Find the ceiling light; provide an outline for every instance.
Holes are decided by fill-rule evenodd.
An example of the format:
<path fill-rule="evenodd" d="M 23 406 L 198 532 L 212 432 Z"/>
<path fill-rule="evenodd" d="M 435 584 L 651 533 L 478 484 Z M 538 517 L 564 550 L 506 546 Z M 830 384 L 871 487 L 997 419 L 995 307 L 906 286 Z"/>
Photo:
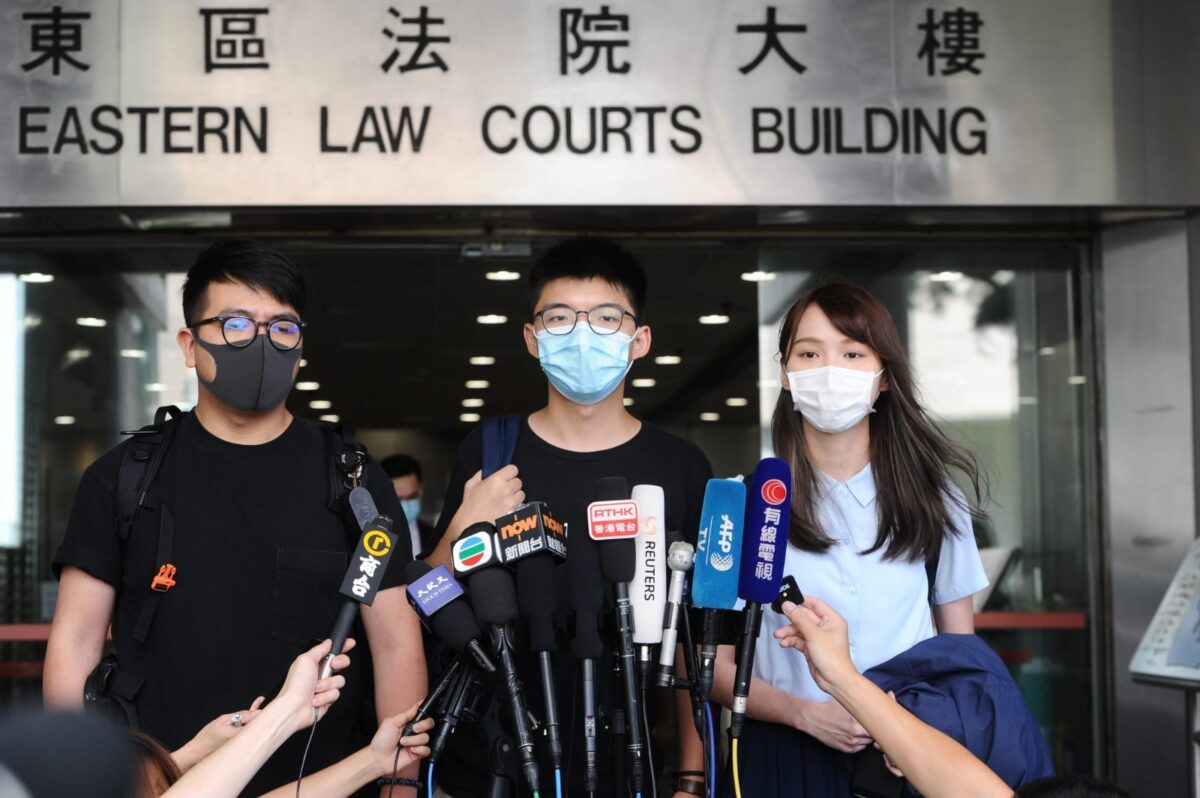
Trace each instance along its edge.
<path fill-rule="evenodd" d="M 483 315 L 477 316 L 477 323 L 485 325 L 497 325 L 507 323 L 507 317 L 499 314 L 485 314 Z"/>
<path fill-rule="evenodd" d="M 30 314 L 25 316 L 24 321 L 24 325 L 26 329 L 32 329 L 40 326 L 42 322 L 42 318 L 35 314 Z"/>
<path fill-rule="evenodd" d="M 474 356 L 469 359 L 470 365 L 479 366 L 489 366 L 495 364 L 495 358 L 491 356 Z"/>
<path fill-rule="evenodd" d="M 299 391 L 315 391 L 320 389 L 320 383 L 315 381 L 301 381 L 296 383 L 295 389 Z"/>
<path fill-rule="evenodd" d="M 521 276 L 519 272 L 504 270 L 499 270 L 497 271 L 487 272 L 485 276 L 487 280 L 496 281 L 514 281 L 519 280 Z"/>
<path fill-rule="evenodd" d="M 487 389 L 490 384 L 488 380 L 469 380 L 465 382 L 465 387 L 470 390 L 480 390 Z"/>
<path fill-rule="evenodd" d="M 76 418 L 68 415 L 63 415 L 54 417 L 54 424 L 62 426 L 68 426 L 76 423 Z"/>
<path fill-rule="evenodd" d="M 705 412 L 700 414 L 700 420 L 707 422 L 714 422 L 720 420 L 720 414 L 715 412 Z"/>
<path fill-rule="evenodd" d="M 1055 347 L 1051 346 L 1046 346 L 1038 349 L 1038 355 L 1043 356 L 1053 356 L 1056 351 Z"/>
<path fill-rule="evenodd" d="M 481 417 L 478 413 L 463 413 L 459 415 L 459 420 L 466 423 L 474 423 L 479 422 Z"/>
<path fill-rule="evenodd" d="M 963 277 L 963 273 L 958 271 L 943 271 L 930 274 L 930 280 L 934 282 L 950 282 L 958 280 Z"/>
<path fill-rule="evenodd" d="M 159 393 L 166 391 L 166 385 L 162 383 L 148 383 L 145 387 L 146 392 Z"/>
<path fill-rule="evenodd" d="M 626 407 L 632 406 L 634 403 L 634 399 L 631 397 L 623 397 L 623 405 Z"/>
<path fill-rule="evenodd" d="M 631 381 L 634 388 L 653 388 L 656 384 L 656 380 L 652 378 L 638 378 Z"/>
<path fill-rule="evenodd" d="M 90 357 L 91 353 L 90 349 L 81 347 L 68 350 L 65 354 L 66 359 L 73 362 L 85 359 Z"/>
<path fill-rule="evenodd" d="M 773 272 L 758 270 L 741 274 L 741 280 L 749 282 L 764 282 L 774 280 L 777 275 Z"/>
<path fill-rule="evenodd" d="M 682 357 L 675 355 L 663 355 L 655 357 L 655 363 L 659 365 L 679 365 L 682 361 Z"/>
<path fill-rule="evenodd" d="M 96 317 L 78 317 L 75 323 L 79 326 L 86 327 L 101 328 L 107 326 L 107 321 L 104 319 Z"/>
<path fill-rule="evenodd" d="M 145 359 L 147 355 L 146 350 L 136 349 L 121 349 L 119 353 L 121 357 L 133 359 Z"/>
<path fill-rule="evenodd" d="M 55 279 L 53 275 L 39 272 L 19 274 L 19 280 L 26 283 L 37 284 L 51 283 Z"/>
<path fill-rule="evenodd" d="M 325 414 L 319 416 L 319 420 L 325 422 L 333 423 L 337 424 L 340 420 L 340 416 L 336 414 Z"/>
<path fill-rule="evenodd" d="M 699 318 L 699 323 L 703 325 L 721 325 L 726 324 L 730 321 L 730 317 L 728 315 L 720 314 L 707 314 L 709 315 L 704 315 Z"/>
<path fill-rule="evenodd" d="M 1085 384 L 1087 380 L 1086 377 L 1087 376 L 1079 375 L 1068 376 L 1067 382 L 1071 385 L 1081 385 Z"/>
<path fill-rule="evenodd" d="M 484 400 L 481 398 L 467 398 L 462 400 L 461 405 L 465 408 L 478 408 L 484 406 Z"/>
<path fill-rule="evenodd" d="M 299 362 L 299 366 L 302 368 L 307 366 L 309 364 L 308 363 L 307 359 L 302 358 Z"/>
<path fill-rule="evenodd" d="M 730 397 L 726 399 L 725 404 L 730 407 L 744 407 L 749 404 L 748 399 L 741 397 Z"/>
<path fill-rule="evenodd" d="M 309 408 L 315 410 L 326 410 L 332 408 L 332 402 L 329 400 L 322 400 L 313 400 L 309 402 Z"/>

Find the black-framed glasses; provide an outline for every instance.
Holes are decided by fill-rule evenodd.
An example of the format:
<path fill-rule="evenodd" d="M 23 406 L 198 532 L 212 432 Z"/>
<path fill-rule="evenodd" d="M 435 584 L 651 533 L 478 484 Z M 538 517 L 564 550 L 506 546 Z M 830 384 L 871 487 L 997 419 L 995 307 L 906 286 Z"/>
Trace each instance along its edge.
<path fill-rule="evenodd" d="M 589 310 L 575 310 L 564 305 L 555 305 L 537 312 L 535 318 L 540 319 L 545 330 L 551 335 L 566 335 L 573 331 L 581 314 L 585 316 L 589 326 L 597 335 L 612 335 L 620 330 L 626 317 L 632 319 L 637 325 L 637 318 L 631 313 L 615 305 L 602 305 Z"/>
<path fill-rule="evenodd" d="M 287 351 L 297 348 L 301 343 L 306 322 L 285 318 L 262 322 L 241 315 L 219 315 L 198 321 L 192 325 L 194 329 L 206 324 L 219 322 L 224 340 L 228 345 L 238 348 L 248 347 L 256 339 L 260 327 L 266 327 L 269 342 L 278 350 Z"/>

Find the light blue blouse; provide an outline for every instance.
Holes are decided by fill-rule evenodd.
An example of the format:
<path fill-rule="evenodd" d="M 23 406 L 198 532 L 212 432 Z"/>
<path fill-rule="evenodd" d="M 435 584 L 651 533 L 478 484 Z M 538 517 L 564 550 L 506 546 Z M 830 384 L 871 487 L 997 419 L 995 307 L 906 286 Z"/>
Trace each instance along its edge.
<path fill-rule="evenodd" d="M 848 620 L 851 656 L 860 672 L 884 662 L 935 634 L 928 599 L 928 581 L 923 561 L 884 560 L 882 551 L 860 554 L 873 546 L 878 533 L 875 483 L 870 464 L 844 484 L 818 471 L 820 490 L 818 516 L 823 529 L 837 543 L 825 553 L 806 552 L 788 544 L 784 572 L 794 577 L 803 594 L 821 598 Z M 988 584 L 973 534 L 970 514 L 952 502 L 947 502 L 957 535 L 947 534 L 941 551 L 933 593 L 933 603 L 940 606 L 974 594 Z M 814 683 L 803 656 L 794 650 L 780 648 L 772 633 L 786 624 L 786 618 L 765 607 L 754 665 L 754 675 L 778 688 L 805 699 L 823 701 L 831 699 Z"/>

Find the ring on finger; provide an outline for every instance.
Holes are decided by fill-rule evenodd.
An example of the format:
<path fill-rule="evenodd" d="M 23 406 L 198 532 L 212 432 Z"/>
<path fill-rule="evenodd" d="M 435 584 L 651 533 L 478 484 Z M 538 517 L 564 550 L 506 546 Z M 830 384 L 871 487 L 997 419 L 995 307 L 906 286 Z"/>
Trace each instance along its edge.
<path fill-rule="evenodd" d="M 232 714 L 229 721 L 229 725 L 236 727 L 241 727 L 243 724 L 243 718 L 242 713 L 238 712 Z"/>

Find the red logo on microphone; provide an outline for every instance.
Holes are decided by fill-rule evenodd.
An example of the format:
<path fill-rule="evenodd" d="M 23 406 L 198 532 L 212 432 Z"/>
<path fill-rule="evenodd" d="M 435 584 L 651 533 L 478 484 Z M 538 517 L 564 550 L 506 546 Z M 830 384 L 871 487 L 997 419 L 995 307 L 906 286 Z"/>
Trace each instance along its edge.
<path fill-rule="evenodd" d="M 766 503 L 773 506 L 777 506 L 783 503 L 787 497 L 787 487 L 780 479 L 771 479 L 763 484 L 761 491 L 761 496 Z"/>

